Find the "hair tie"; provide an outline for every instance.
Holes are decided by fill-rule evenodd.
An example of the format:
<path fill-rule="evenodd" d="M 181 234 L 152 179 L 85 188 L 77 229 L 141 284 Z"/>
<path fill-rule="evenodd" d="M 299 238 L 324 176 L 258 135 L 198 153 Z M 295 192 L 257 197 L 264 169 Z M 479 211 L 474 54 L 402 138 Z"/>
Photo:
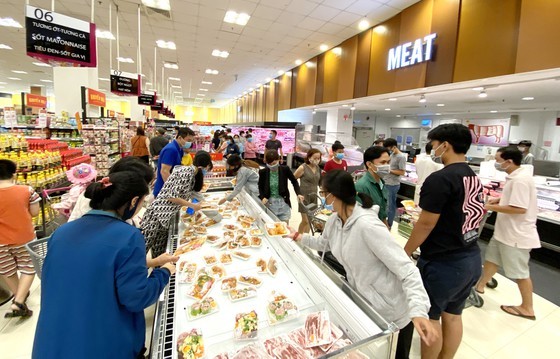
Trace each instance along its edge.
<path fill-rule="evenodd" d="M 109 177 L 105 177 L 103 178 L 98 182 L 102 183 L 104 189 L 105 188 L 106 188 L 112 185 L 112 183 L 110 181 Z"/>

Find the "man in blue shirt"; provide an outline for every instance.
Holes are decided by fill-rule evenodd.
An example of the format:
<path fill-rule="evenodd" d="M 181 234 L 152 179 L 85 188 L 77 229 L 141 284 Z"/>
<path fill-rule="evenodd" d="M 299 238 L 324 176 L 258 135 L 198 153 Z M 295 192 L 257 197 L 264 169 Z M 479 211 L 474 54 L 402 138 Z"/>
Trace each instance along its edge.
<path fill-rule="evenodd" d="M 182 158 L 184 153 L 184 149 L 189 149 L 192 145 L 195 134 L 191 129 L 186 127 L 178 129 L 176 139 L 171 142 L 162 149 L 158 158 L 157 177 L 154 187 L 154 192 L 153 190 L 154 197 L 156 197 L 171 174 L 173 167 L 181 164 Z"/>

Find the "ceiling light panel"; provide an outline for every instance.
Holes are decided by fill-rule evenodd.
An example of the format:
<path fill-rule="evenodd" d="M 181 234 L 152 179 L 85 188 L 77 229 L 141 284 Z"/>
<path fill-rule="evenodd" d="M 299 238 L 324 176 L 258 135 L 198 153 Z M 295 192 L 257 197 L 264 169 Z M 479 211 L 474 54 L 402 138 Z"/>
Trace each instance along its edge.
<path fill-rule="evenodd" d="M 18 70 L 12 70 L 13 73 L 20 74 L 27 74 L 27 73 L 26 71 Z"/>
<path fill-rule="evenodd" d="M 204 88 L 199 88 L 199 91 L 202 91 L 207 92 L 209 90 Z"/>
<path fill-rule="evenodd" d="M 110 31 L 97 29 L 96 32 L 96 37 L 102 39 L 116 40 L 113 34 Z"/>
<path fill-rule="evenodd" d="M 4 18 L 0 18 L 0 26 L 11 27 L 18 28 L 22 28 L 22 25 L 18 22 L 12 18 L 8 17 Z"/>
<path fill-rule="evenodd" d="M 54 81 L 46 79 L 42 79 L 39 81 L 47 83 L 51 83 Z"/>
<path fill-rule="evenodd" d="M 210 69 L 206 69 L 205 72 L 206 74 L 210 74 L 215 75 L 219 74 L 219 71 L 217 70 Z"/>
<path fill-rule="evenodd" d="M 175 43 L 171 41 L 158 40 L 157 39 L 156 44 L 159 48 L 167 49 L 176 50 L 176 45 Z"/>
<path fill-rule="evenodd" d="M 12 47 L 8 46 L 10 45 L 0 44 L 0 49 L 11 50 L 12 50 Z"/>
<path fill-rule="evenodd" d="M 170 0 L 142 0 L 142 4 L 146 6 L 151 8 L 164 10 L 169 11 L 171 10 L 170 4 Z"/>
<path fill-rule="evenodd" d="M 134 63 L 134 60 L 132 58 L 118 57 L 117 56 L 117 61 L 125 63 Z"/>
<path fill-rule="evenodd" d="M 20 78 L 12 77 L 8 77 L 9 80 L 20 81 L 22 80 Z"/>
<path fill-rule="evenodd" d="M 365 19 L 364 19 L 360 21 L 358 25 L 359 30 L 363 31 L 369 28 L 370 27 L 370 23 Z"/>
<path fill-rule="evenodd" d="M 164 62 L 164 67 L 168 69 L 179 69 L 178 64 L 176 63 L 166 62 L 165 64 Z"/>
<path fill-rule="evenodd" d="M 43 62 L 33 62 L 34 65 L 41 67 L 50 67 L 52 66 L 48 64 Z"/>
<path fill-rule="evenodd" d="M 212 52 L 212 56 L 224 58 L 228 58 L 229 56 L 229 52 L 225 51 L 221 51 L 217 49 L 214 49 Z"/>
<path fill-rule="evenodd" d="M 227 11 L 224 17 L 223 21 L 227 23 L 238 24 L 236 25 L 244 26 L 247 24 L 251 16 L 245 13 L 237 13 L 236 11 L 230 10 L 231 11 Z"/>
<path fill-rule="evenodd" d="M 174 81 L 179 81 L 182 79 L 175 77 L 170 77 L 167 79 Z"/>
<path fill-rule="evenodd" d="M 207 81 L 203 81 L 200 83 L 207 85 L 212 85 L 212 82 Z"/>

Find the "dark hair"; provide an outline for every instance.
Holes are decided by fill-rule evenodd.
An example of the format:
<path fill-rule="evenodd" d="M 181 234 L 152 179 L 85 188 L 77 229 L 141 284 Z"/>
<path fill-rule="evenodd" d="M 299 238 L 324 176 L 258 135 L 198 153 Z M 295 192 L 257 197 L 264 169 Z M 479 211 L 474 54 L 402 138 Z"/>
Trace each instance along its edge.
<path fill-rule="evenodd" d="M 268 164 L 280 159 L 278 158 L 280 158 L 278 153 L 277 150 L 273 150 L 271 149 L 266 151 L 264 155 L 264 162 Z"/>
<path fill-rule="evenodd" d="M 443 124 L 431 130 L 428 134 L 427 138 L 431 141 L 435 140 L 441 143 L 447 142 L 453 147 L 453 151 L 457 154 L 466 154 L 471 146 L 472 138 L 469 128 L 461 124 Z"/>
<path fill-rule="evenodd" d="M 151 167 L 138 157 L 133 156 L 129 156 L 121 159 L 116 162 L 109 170 L 109 174 L 127 171 L 135 172 L 137 176 L 143 178 L 148 185 L 154 178 L 154 171 Z"/>
<path fill-rule="evenodd" d="M 326 173 L 322 178 L 321 185 L 326 191 L 342 201 L 346 206 L 352 206 L 356 204 L 356 195 L 360 198 L 363 208 L 371 208 L 373 205 L 373 200 L 366 193 L 357 193 L 355 187 L 354 181 L 351 174 L 346 171 L 340 170 L 333 170 Z"/>
<path fill-rule="evenodd" d="M 373 143 L 373 145 L 377 146 L 377 145 L 381 144 L 383 145 L 384 140 L 380 138 L 376 139 Z"/>
<path fill-rule="evenodd" d="M 346 148 L 339 142 L 337 141 L 332 145 L 331 150 L 332 148 L 332 152 L 336 152 L 337 151 Z"/>
<path fill-rule="evenodd" d="M 159 133 L 162 135 L 164 135 L 166 132 L 167 131 L 163 128 L 158 128 L 157 131 Z"/>
<path fill-rule="evenodd" d="M 520 166 L 523 156 L 522 152 L 515 146 L 509 146 L 505 147 L 502 147 L 497 150 L 497 153 L 499 153 L 501 158 L 505 160 L 512 160 L 512 161 L 516 166 Z"/>
<path fill-rule="evenodd" d="M 246 136 L 246 138 L 252 138 L 252 135 L 249 133 L 247 133 Z"/>
<path fill-rule="evenodd" d="M 518 145 L 523 146 L 529 147 L 529 149 L 532 145 L 532 142 L 529 140 L 523 140 L 521 141 L 520 141 Z"/>
<path fill-rule="evenodd" d="M 393 147 L 398 146 L 398 145 L 397 141 L 393 138 L 388 138 L 383 141 L 383 145 L 385 148 L 389 148 Z"/>
<path fill-rule="evenodd" d="M 277 131 L 275 130 L 270 130 L 270 132 L 274 134 L 276 136 L 277 135 Z"/>
<path fill-rule="evenodd" d="M 145 136 L 145 132 L 143 128 L 139 126 L 138 126 L 136 130 L 136 135 L 141 136 Z"/>
<path fill-rule="evenodd" d="M 193 166 L 205 168 L 208 167 L 213 168 L 211 157 L 209 153 L 205 151 L 198 151 L 195 155 L 193 162 Z M 198 192 L 202 189 L 204 182 L 204 176 L 201 170 L 198 170 L 195 176 L 195 182 L 193 188 L 194 191 Z"/>
<path fill-rule="evenodd" d="M 194 131 L 187 127 L 183 127 L 185 128 L 179 128 L 177 134 L 177 138 L 179 137 L 183 138 L 187 136 L 195 136 L 195 135 Z"/>
<path fill-rule="evenodd" d="M 180 128 L 179 126 L 174 126 L 174 129 L 178 131 Z"/>
<path fill-rule="evenodd" d="M 231 168 L 236 168 L 232 172 L 237 172 L 241 167 L 242 166 L 254 168 L 258 169 L 259 168 L 260 168 L 259 164 L 253 161 L 249 160 L 243 160 L 240 155 L 236 154 L 233 154 L 228 157 L 226 162 L 230 167 Z"/>
<path fill-rule="evenodd" d="M 235 136 L 240 137 L 240 135 L 238 134 L 234 134 L 233 138 L 234 137 L 235 139 Z"/>
<path fill-rule="evenodd" d="M 142 177 L 139 177 L 136 172 L 130 171 L 121 172 L 109 174 L 110 185 L 106 185 L 100 182 L 94 182 L 87 187 L 85 194 L 86 197 L 91 199 L 90 203 L 91 209 L 104 210 L 118 210 L 130 202 L 133 198 L 137 197 L 141 198 L 149 193 L 149 187 Z"/>
<path fill-rule="evenodd" d="M 427 154 L 430 154 L 433 148 L 433 147 L 430 141 L 428 141 L 425 146 L 425 150 Z"/>
<path fill-rule="evenodd" d="M 321 151 L 315 148 L 310 148 L 312 149 L 308 150 L 307 154 L 304 160 L 304 161 L 306 164 L 310 164 L 310 159 L 313 155 L 318 153 L 321 154 Z"/>
<path fill-rule="evenodd" d="M 389 151 L 387 148 L 383 147 L 375 146 L 373 146 L 366 149 L 363 156 L 364 166 L 366 162 L 370 162 L 381 157 L 383 153 L 389 153 Z"/>
<path fill-rule="evenodd" d="M 250 127 L 247 131 L 252 133 L 253 129 L 251 128 Z"/>
<path fill-rule="evenodd" d="M 213 137 L 214 139 L 219 138 L 221 132 L 220 130 L 216 130 L 214 133 Z"/>
<path fill-rule="evenodd" d="M 232 129 L 230 128 L 226 128 L 226 132 L 229 133 L 231 133 Z"/>
<path fill-rule="evenodd" d="M 229 141 L 233 141 L 233 137 L 231 135 L 227 135 L 229 136 L 226 136 L 226 140 Z"/>
<path fill-rule="evenodd" d="M 1 160 L 0 161 L 0 180 L 7 180 L 12 179 L 17 170 L 17 164 L 10 160 L 3 159 Z"/>
<path fill-rule="evenodd" d="M 245 130 L 244 132 L 243 130 L 239 132 L 240 136 L 242 134 L 245 134 Z"/>

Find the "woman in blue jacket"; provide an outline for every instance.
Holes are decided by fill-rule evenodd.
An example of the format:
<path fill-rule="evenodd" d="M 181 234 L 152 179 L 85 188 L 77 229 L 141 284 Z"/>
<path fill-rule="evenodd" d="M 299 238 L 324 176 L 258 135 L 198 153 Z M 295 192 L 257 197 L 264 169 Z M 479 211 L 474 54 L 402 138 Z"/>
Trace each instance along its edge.
<path fill-rule="evenodd" d="M 131 171 L 125 171 L 111 174 L 100 182 L 91 184 L 86 191 L 93 209 L 80 219 L 62 226 L 53 234 L 48 243 L 48 252 L 43 266 L 41 308 L 36 331 L 32 357 L 44 359 L 87 358 L 143 358 L 145 337 L 145 326 L 144 309 L 155 303 L 175 270 L 175 265 L 168 263 L 158 269 L 154 269 L 150 275 L 146 266 L 144 238 L 139 230 L 125 222 L 137 213 L 150 189 L 142 177 Z"/>

